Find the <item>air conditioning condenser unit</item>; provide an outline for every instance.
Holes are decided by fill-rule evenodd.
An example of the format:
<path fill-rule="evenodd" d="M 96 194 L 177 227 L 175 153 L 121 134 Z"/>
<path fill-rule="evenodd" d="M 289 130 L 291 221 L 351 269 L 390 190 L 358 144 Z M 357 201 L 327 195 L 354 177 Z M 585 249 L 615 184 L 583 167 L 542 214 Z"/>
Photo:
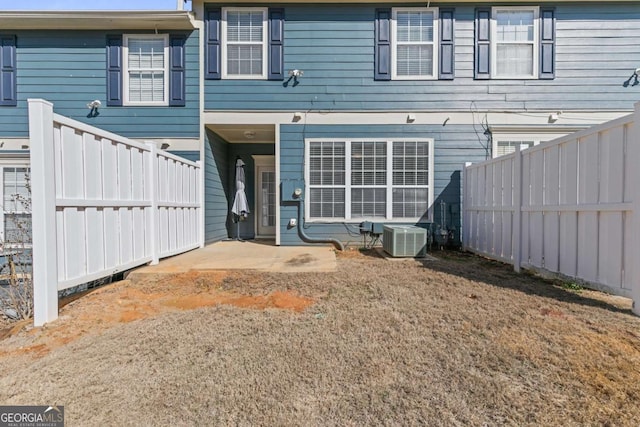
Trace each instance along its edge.
<path fill-rule="evenodd" d="M 385 225 L 383 231 L 383 250 L 393 257 L 425 257 L 427 246 L 427 230 L 421 227 L 406 225 Z"/>

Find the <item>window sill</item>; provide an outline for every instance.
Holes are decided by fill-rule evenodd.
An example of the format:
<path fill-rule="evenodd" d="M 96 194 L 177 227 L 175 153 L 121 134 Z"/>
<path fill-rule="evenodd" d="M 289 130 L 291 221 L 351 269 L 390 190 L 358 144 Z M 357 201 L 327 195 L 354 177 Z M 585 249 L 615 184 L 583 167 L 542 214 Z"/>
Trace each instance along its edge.
<path fill-rule="evenodd" d="M 394 81 L 434 81 L 438 80 L 438 77 L 434 76 L 392 76 L 391 80 Z"/>
<path fill-rule="evenodd" d="M 237 75 L 239 76 L 231 75 L 223 75 L 221 80 L 268 80 L 267 76 L 261 75 Z"/>
<path fill-rule="evenodd" d="M 125 103 L 123 101 L 123 107 L 167 107 L 170 105 L 167 103 L 133 103 L 129 102 Z"/>
<path fill-rule="evenodd" d="M 400 219 L 396 218 L 392 219 L 378 218 L 353 218 L 349 219 L 339 218 L 305 218 L 305 223 L 312 224 L 343 224 L 341 223 L 350 224 L 359 224 L 366 221 L 389 224 L 420 223 L 429 223 L 434 222 L 428 218 L 416 217 L 418 218 L 402 218 Z"/>
<path fill-rule="evenodd" d="M 503 76 L 493 75 L 492 77 L 491 75 L 491 80 L 540 80 L 538 76 Z"/>

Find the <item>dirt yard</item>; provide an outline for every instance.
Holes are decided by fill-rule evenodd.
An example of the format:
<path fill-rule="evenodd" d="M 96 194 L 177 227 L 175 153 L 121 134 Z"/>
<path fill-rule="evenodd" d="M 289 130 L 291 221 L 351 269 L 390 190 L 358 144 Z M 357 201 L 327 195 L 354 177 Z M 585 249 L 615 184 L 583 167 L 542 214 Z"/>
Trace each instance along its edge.
<path fill-rule="evenodd" d="M 119 282 L 99 288 L 78 299 L 67 301 L 57 322 L 36 330 L 23 323 L 4 329 L 0 343 L 0 404 L 64 404 L 68 426 L 181 425 L 474 425 L 595 425 L 638 426 L 640 419 L 640 320 L 631 314 L 629 300 L 513 273 L 509 267 L 465 254 L 451 252 L 437 253 L 439 261 L 388 261 L 369 253 L 348 252 L 339 256 L 336 273 L 277 274 L 229 272 L 192 273 Z"/>

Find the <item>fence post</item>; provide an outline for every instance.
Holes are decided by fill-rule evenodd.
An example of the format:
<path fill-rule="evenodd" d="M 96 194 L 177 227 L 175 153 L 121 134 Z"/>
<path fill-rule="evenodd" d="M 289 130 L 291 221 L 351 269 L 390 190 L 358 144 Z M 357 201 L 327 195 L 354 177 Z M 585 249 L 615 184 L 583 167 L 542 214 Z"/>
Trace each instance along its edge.
<path fill-rule="evenodd" d="M 203 165 L 204 163 L 200 160 L 196 161 L 198 167 L 198 171 L 196 187 L 196 198 L 199 208 L 197 208 L 198 227 L 197 230 L 199 242 L 199 247 L 202 248 L 205 246 L 204 225 L 204 199 L 203 195 L 204 181 L 204 172 Z"/>
<path fill-rule="evenodd" d="M 631 177 L 630 182 L 626 184 L 631 186 L 632 192 L 631 196 L 632 208 L 631 214 L 632 216 L 631 231 L 627 237 L 631 239 L 632 245 L 631 249 L 632 253 L 631 259 L 637 260 L 640 259 L 640 239 L 637 238 L 640 236 L 640 185 L 637 184 L 640 182 L 640 169 L 631 166 Z M 628 141 L 627 150 L 627 158 L 632 159 L 630 163 L 637 162 L 640 158 L 640 102 L 635 104 L 633 122 L 633 128 L 631 137 Z M 633 301 L 633 311 L 636 315 L 640 315 L 640 269 L 637 263 L 633 263 L 629 266 L 625 266 L 631 279 L 627 282 L 631 284 L 631 294 Z"/>
<path fill-rule="evenodd" d="M 469 250 L 469 246 L 467 243 L 467 236 L 469 235 L 467 216 L 467 208 L 469 197 L 469 190 L 467 180 L 467 168 L 472 165 L 472 162 L 465 162 L 465 163 L 462 169 L 462 197 L 460 213 L 461 211 L 461 237 L 460 235 L 463 250 Z"/>
<path fill-rule="evenodd" d="M 521 262 L 521 255 L 522 215 L 522 157 L 520 145 L 516 144 L 515 151 L 513 177 L 514 182 L 513 187 L 513 194 L 512 201 L 514 209 L 513 213 L 512 234 L 512 249 L 514 269 L 515 272 L 520 272 Z"/>
<path fill-rule="evenodd" d="M 150 148 L 149 154 L 150 158 L 149 166 L 146 172 L 147 172 L 146 179 L 149 190 L 151 207 L 150 205 L 151 212 L 149 219 L 150 223 L 149 226 L 151 231 L 148 236 L 148 243 L 151 250 L 152 260 L 150 264 L 155 265 L 159 263 L 159 255 L 160 251 L 158 239 L 158 213 L 158 196 L 157 181 L 158 177 L 157 172 L 157 145 L 155 142 L 145 141 L 146 145 Z"/>
<path fill-rule="evenodd" d="M 56 189 L 55 182 L 53 104 L 42 99 L 28 99 L 28 106 L 31 174 L 33 269 L 34 326 L 41 326 L 56 319 L 58 315 L 58 282 L 57 259 L 56 226 Z"/>

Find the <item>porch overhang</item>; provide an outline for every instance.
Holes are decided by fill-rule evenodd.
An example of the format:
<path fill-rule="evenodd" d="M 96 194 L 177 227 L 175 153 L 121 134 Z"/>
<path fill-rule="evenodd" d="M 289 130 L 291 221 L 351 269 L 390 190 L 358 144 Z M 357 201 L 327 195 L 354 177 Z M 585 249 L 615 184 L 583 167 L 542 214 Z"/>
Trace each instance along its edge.
<path fill-rule="evenodd" d="M 238 124 L 207 124 L 206 127 L 217 134 L 222 138 L 229 143 L 258 143 L 275 144 L 276 125 L 272 124 L 264 124 L 240 123 Z"/>

